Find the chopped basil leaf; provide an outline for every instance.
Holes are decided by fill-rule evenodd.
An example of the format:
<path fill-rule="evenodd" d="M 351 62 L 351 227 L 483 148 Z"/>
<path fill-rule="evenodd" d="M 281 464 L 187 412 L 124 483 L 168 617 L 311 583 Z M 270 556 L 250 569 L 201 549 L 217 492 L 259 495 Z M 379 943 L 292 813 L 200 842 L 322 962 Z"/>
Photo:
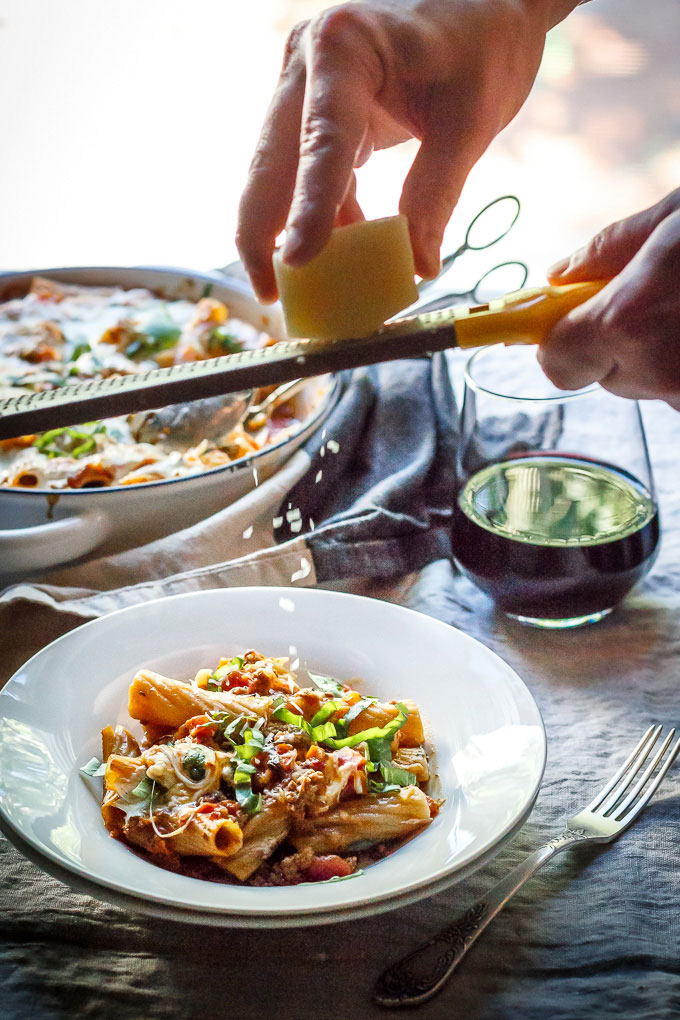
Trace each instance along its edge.
<path fill-rule="evenodd" d="M 244 662 L 243 657 L 235 656 L 226 663 L 215 670 L 211 675 L 211 679 L 216 680 L 221 680 L 232 672 L 242 669 Z"/>
<path fill-rule="evenodd" d="M 369 758 L 372 763 L 376 763 L 390 765 L 392 760 L 391 747 L 391 739 L 387 737 L 367 739 L 367 750 Z"/>
<path fill-rule="evenodd" d="M 271 715 L 280 721 L 297 727 L 303 730 L 316 741 L 334 749 L 345 747 L 353 747 L 362 742 L 383 739 L 391 740 L 397 731 L 403 727 L 408 717 L 408 710 L 403 703 L 397 703 L 398 714 L 383 727 L 372 727 L 347 737 L 337 738 L 329 728 L 335 724 L 327 723 L 314 728 L 303 716 L 294 714 L 286 707 L 282 697 L 276 703 Z"/>
<path fill-rule="evenodd" d="M 225 326 L 217 326 L 210 333 L 209 343 L 214 346 L 218 346 L 225 354 L 241 352 L 243 349 L 243 342 L 240 341 L 232 334 L 228 330 Z"/>
<path fill-rule="evenodd" d="M 71 450 L 71 456 L 77 458 L 90 452 L 96 447 L 96 442 L 93 436 L 87 436 L 82 443 Z"/>
<path fill-rule="evenodd" d="M 340 703 L 332 700 L 324 704 L 313 717 L 311 721 L 312 728 L 325 722 L 337 711 L 340 706 Z"/>
<path fill-rule="evenodd" d="M 146 776 L 131 792 L 132 796 L 140 800 L 145 800 L 150 799 L 153 791 L 153 785 L 151 780 Z"/>
<path fill-rule="evenodd" d="M 199 781 L 205 778 L 206 771 L 205 760 L 205 753 L 201 748 L 197 747 L 189 750 L 184 756 L 182 761 L 182 765 L 187 774 L 192 781 Z"/>
<path fill-rule="evenodd" d="M 395 784 L 400 787 L 417 785 L 417 778 L 415 774 L 407 770 L 391 765 L 381 764 L 381 773 L 386 783 L 391 784 Z"/>
<path fill-rule="evenodd" d="M 259 793 L 254 793 L 249 783 L 235 785 L 235 793 L 236 799 L 239 804 L 246 813 L 251 814 L 257 813 L 261 810 L 262 802 L 262 795 Z"/>
<path fill-rule="evenodd" d="M 181 329 L 172 318 L 166 308 L 164 310 L 155 314 L 139 331 L 135 332 L 130 342 L 125 349 L 125 355 L 130 358 L 152 358 L 161 351 L 174 346 L 178 341 L 181 335 Z"/>
<path fill-rule="evenodd" d="M 361 697 L 354 705 L 353 704 L 338 723 L 338 729 L 343 735 L 347 735 L 350 723 L 356 718 L 372 703 L 378 700 L 376 697 Z"/>
<path fill-rule="evenodd" d="M 315 674 L 308 670 L 308 675 L 314 684 L 321 690 L 327 693 L 341 696 L 346 693 L 347 688 L 336 679 L 322 675 Z"/>
<path fill-rule="evenodd" d="M 144 332 L 149 339 L 153 342 L 157 349 L 162 349 L 172 345 L 178 341 L 181 334 L 181 330 L 167 312 L 165 315 L 160 315 L 147 323 L 144 328 Z"/>
<path fill-rule="evenodd" d="M 91 351 L 91 346 L 89 342 L 85 341 L 75 345 L 68 359 L 69 362 L 74 362 L 82 355 Z"/>
<path fill-rule="evenodd" d="M 235 788 L 251 783 L 251 777 L 256 772 L 256 768 L 249 763 L 243 762 L 238 764 L 235 770 L 233 779 Z"/>
<path fill-rule="evenodd" d="M 212 720 L 218 724 L 222 737 L 235 748 L 241 737 L 241 732 L 244 726 L 254 726 L 253 721 L 247 717 L 242 713 L 235 717 L 233 717 L 227 713 L 216 712 L 211 715 Z"/>
<path fill-rule="evenodd" d="M 303 716 L 295 714 L 286 707 L 281 697 L 281 701 L 277 703 L 272 712 L 272 716 L 282 722 L 295 726 L 304 730 L 311 735 L 311 726 Z"/>
<path fill-rule="evenodd" d="M 70 456 L 76 459 L 89 453 L 95 448 L 96 444 L 94 437 L 96 433 L 105 432 L 105 426 L 100 423 L 88 423 L 80 428 L 64 427 L 52 429 L 37 437 L 33 444 L 39 451 L 50 458 L 58 456 Z M 92 428 L 92 432 L 82 431 L 86 428 Z"/>
<path fill-rule="evenodd" d="M 262 749 L 264 745 L 265 739 L 264 733 L 259 729 L 247 729 L 244 734 L 244 743 L 235 746 L 236 754 L 242 759 L 248 760 L 256 756 Z"/>
<path fill-rule="evenodd" d="M 311 727 L 310 735 L 315 742 L 322 743 L 327 740 L 336 736 L 336 728 L 334 723 L 329 721 L 320 725 L 314 726 Z"/>
<path fill-rule="evenodd" d="M 403 727 L 408 717 L 408 710 L 403 703 L 397 703 L 398 714 L 383 727 L 373 727 L 341 739 L 328 738 L 326 742 L 329 746 L 335 749 L 348 746 L 352 747 L 361 742 L 373 740 L 377 738 L 393 738 L 397 731 Z"/>
<path fill-rule="evenodd" d="M 401 788 L 399 785 L 391 783 L 390 784 L 379 781 L 380 780 L 369 779 L 368 784 L 368 792 L 381 794 L 382 793 L 398 792 Z"/>
<path fill-rule="evenodd" d="M 81 767 L 79 771 L 87 776 L 94 777 L 103 776 L 106 771 L 106 763 L 100 763 L 97 758 L 93 757 L 85 765 Z"/>

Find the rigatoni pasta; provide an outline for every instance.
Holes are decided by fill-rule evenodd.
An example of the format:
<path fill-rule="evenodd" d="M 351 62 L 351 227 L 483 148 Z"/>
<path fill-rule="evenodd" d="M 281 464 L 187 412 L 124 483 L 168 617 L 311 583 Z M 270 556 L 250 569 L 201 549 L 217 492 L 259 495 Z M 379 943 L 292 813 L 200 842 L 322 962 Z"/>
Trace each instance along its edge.
<path fill-rule="evenodd" d="M 27 295 L 0 302 L 0 401 L 98 379 L 125 376 L 186 362 L 203 360 L 275 343 L 277 339 L 232 315 L 226 304 L 207 294 L 198 301 L 163 298 L 143 288 L 74 286 L 36 276 Z M 207 472 L 256 453 L 291 436 L 303 423 L 294 403 L 285 401 L 271 410 L 220 431 L 219 407 L 213 414 L 198 405 L 132 414 L 0 441 L 0 488 L 46 489 L 55 491 L 145 484 Z M 260 402 L 266 391 L 255 392 L 254 403 Z"/>
<path fill-rule="evenodd" d="M 198 877 L 258 885 L 280 885 L 347 877 L 384 856 L 428 825 L 440 806 L 423 789 L 431 776 L 419 709 L 411 700 L 384 702 L 335 679 L 310 673 L 310 686 L 301 686 L 284 658 L 268 658 L 251 649 L 242 656 L 222 658 L 214 668 L 202 668 L 191 681 L 176 680 L 142 668 L 129 687 L 129 714 L 144 726 L 145 738 L 139 741 L 122 726 L 107 726 L 102 733 L 103 766 L 86 766 L 89 775 L 104 772 L 103 820 L 111 833 L 158 865 Z"/>

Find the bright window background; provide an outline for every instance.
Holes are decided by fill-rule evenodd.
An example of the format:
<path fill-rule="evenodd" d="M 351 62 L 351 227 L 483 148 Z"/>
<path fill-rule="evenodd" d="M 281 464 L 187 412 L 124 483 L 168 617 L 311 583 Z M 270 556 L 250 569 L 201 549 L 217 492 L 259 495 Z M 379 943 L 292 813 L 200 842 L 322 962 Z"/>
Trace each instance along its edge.
<path fill-rule="evenodd" d="M 80 264 L 173 264 L 207 269 L 235 258 L 233 239 L 238 199 L 261 122 L 277 77 L 285 34 L 296 21 L 327 5 L 307 0 L 127 0 L 0 0 L 0 261 L 1 269 Z M 494 196 L 513 191 L 524 205 L 520 220 L 510 236 L 490 252 L 469 256 L 456 269 L 455 287 L 463 287 L 496 262 L 519 257 L 530 264 L 533 280 L 542 280 L 545 266 L 581 243 L 603 225 L 651 203 L 680 183 L 680 4 L 675 0 L 594 0 L 551 33 L 537 84 L 526 106 L 475 167 L 447 233 L 446 248 L 459 245 L 468 219 Z M 402 179 L 416 149 L 409 144 L 375 156 L 360 173 L 359 194 L 368 217 L 395 213 Z"/>

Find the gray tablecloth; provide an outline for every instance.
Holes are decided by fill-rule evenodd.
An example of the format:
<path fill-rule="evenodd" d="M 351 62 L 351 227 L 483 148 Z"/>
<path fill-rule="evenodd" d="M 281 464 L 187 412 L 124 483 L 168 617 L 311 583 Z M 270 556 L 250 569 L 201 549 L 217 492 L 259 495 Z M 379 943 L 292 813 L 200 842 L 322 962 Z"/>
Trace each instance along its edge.
<path fill-rule="evenodd" d="M 342 588 L 402 603 L 437 617 L 480 639 L 510 663 L 526 681 L 544 714 L 549 750 L 545 779 L 533 813 L 519 834 L 472 877 L 414 906 L 357 922 L 296 930 L 246 931 L 198 927 L 137 916 L 74 893 L 24 859 L 6 840 L 0 838 L 0 1015 L 10 1018 L 115 1018 L 119 1020 L 179 1020 L 186 1017 L 299 1020 L 314 1013 L 340 1020 L 385 1015 L 370 1002 L 373 983 L 384 967 L 460 913 L 534 847 L 561 830 L 564 819 L 592 795 L 650 720 L 680 725 L 680 416 L 659 404 L 644 409 L 662 510 L 663 544 L 654 571 L 615 614 L 599 625 L 569 633 L 542 633 L 508 622 L 443 558 L 400 578 L 343 581 Z M 563 855 L 537 875 L 501 914 L 441 995 L 418 1011 L 422 1017 L 491 1020 L 555 1020 L 621 1018 L 657 1020 L 680 1017 L 680 767 L 633 828 L 615 844 L 600 851 L 582 847 Z M 35 649 L 66 630 L 116 604 L 116 592 L 94 593 L 85 568 L 52 578 L 52 587 L 13 588 L 0 603 L 0 637 L 5 675 Z M 127 602 L 168 592 L 278 576 L 300 560 L 296 545 L 266 549 L 237 563 L 209 564 L 210 546 L 198 528 L 190 545 L 167 544 L 146 565 L 146 581 L 131 582 L 140 565 L 131 553 L 110 565 Z M 217 547 L 229 528 L 229 514 L 211 532 Z M 306 470 L 301 462 L 291 469 L 291 483 Z M 315 583 L 312 569 L 294 583 Z M 188 573 L 167 575 L 181 567 L 184 554 Z"/>

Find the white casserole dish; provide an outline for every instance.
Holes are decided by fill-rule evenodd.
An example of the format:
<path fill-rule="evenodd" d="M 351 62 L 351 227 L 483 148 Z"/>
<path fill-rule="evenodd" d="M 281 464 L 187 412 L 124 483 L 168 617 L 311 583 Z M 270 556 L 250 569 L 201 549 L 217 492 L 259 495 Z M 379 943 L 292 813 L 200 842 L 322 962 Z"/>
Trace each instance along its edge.
<path fill-rule="evenodd" d="M 314 379 L 295 397 L 296 411 L 302 422 L 299 429 L 279 442 L 256 453 L 199 474 L 136 485 L 62 491 L 0 487 L 0 576 L 5 577 L 44 569 L 97 552 L 99 556 L 140 545 L 194 524 L 237 500 L 278 469 L 322 423 L 332 407 L 337 391 L 336 380 L 331 376 Z M 246 281 L 216 271 L 201 273 L 174 267 L 71 267 L 0 274 L 0 302 L 25 294 L 36 274 L 67 283 L 95 286 L 117 285 L 125 288 L 144 287 L 170 299 L 199 300 L 210 283 L 212 296 L 226 303 L 232 315 L 276 336 L 284 336 L 283 321 L 279 308 L 259 305 Z"/>

